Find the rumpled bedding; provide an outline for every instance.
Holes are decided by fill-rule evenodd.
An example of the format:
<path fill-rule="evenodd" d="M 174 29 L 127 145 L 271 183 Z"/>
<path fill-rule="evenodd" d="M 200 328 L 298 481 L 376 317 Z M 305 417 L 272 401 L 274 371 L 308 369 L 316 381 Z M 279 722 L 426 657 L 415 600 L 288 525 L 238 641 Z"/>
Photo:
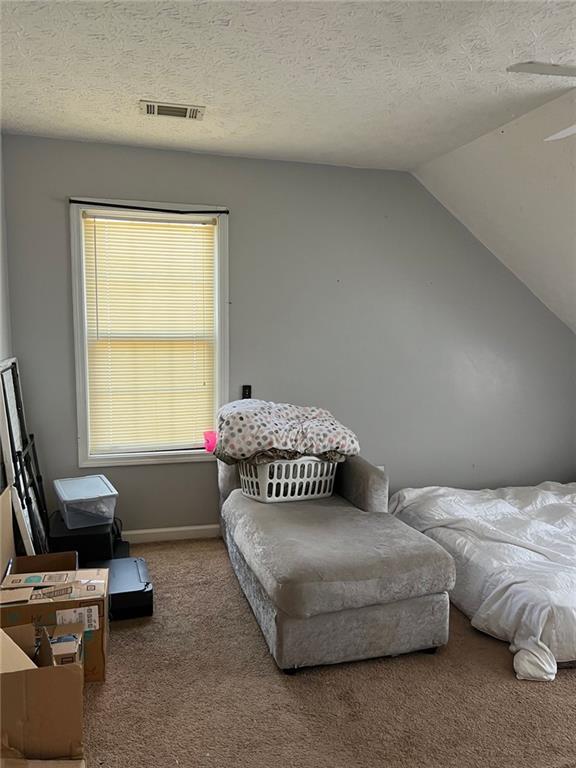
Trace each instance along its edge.
<path fill-rule="evenodd" d="M 576 483 L 566 484 L 547 482 L 535 487 L 513 487 L 494 490 L 471 491 L 438 487 L 402 490 L 390 499 L 390 512 L 441 544 L 455 558 L 457 573 L 456 584 L 450 598 L 471 620 L 472 626 L 495 637 L 510 642 L 517 678 L 531 680 L 554 680 L 558 663 L 573 662 L 576 658 Z"/>
<path fill-rule="evenodd" d="M 329 411 L 315 407 L 298 406 L 289 404 L 280 404 L 254 399 L 244 399 L 225 404 L 218 412 L 218 440 L 214 454 L 225 463 L 232 464 L 245 459 L 258 464 L 283 459 L 293 460 L 305 456 L 313 456 L 327 461 L 340 462 L 359 453 L 359 443 L 355 434 L 336 420 Z"/>

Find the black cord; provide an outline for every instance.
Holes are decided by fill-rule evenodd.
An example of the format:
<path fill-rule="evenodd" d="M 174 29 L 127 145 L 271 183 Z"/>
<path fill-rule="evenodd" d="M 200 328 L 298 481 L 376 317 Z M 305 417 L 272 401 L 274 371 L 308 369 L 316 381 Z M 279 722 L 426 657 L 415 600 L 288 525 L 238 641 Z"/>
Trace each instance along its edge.
<path fill-rule="evenodd" d="M 122 540 L 123 524 L 122 520 L 116 516 L 114 519 L 114 535 L 116 540 Z"/>

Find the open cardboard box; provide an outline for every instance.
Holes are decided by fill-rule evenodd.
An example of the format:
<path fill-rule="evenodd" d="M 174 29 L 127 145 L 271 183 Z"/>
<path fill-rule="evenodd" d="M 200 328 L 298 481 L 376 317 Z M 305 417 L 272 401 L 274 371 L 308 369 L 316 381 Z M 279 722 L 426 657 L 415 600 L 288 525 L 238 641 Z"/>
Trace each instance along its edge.
<path fill-rule="evenodd" d="M 0 608 L 6 608 L 5 621 L 13 625 L 0 630 L 0 704 L 1 744 L 0 768 L 86 768 L 82 744 L 84 671 L 81 662 L 73 660 L 82 654 L 75 643 L 65 649 L 75 653 L 55 654 L 48 637 L 80 633 L 85 641 L 84 623 L 54 625 L 42 611 L 55 600 L 46 598 L 38 603 L 33 623 L 23 624 L 22 617 L 28 613 L 30 595 L 35 589 L 31 586 L 24 589 L 0 590 L 6 601 Z M 0 573 L 4 575 L 35 572 L 78 571 L 76 552 L 28 557 L 15 557 L 10 492 L 8 488 L 0 497 L 0 540 L 1 550 Z M 40 633 L 42 642 L 38 653 L 36 639 Z M 107 621 L 107 609 L 102 613 Z"/>
<path fill-rule="evenodd" d="M 17 767 L 29 765 L 25 760 L 66 759 L 65 768 L 73 768 L 73 761 L 83 757 L 82 733 L 83 719 L 83 671 L 81 663 L 55 664 L 46 630 L 43 635 L 43 641 L 40 653 L 35 654 L 35 627 L 29 624 L 0 631 L 0 695 L 1 737 L 3 766 L 10 767 L 10 758 Z M 76 624 L 74 631 L 81 631 L 82 627 Z"/>
<path fill-rule="evenodd" d="M 0 587 L 0 627 L 6 628 L 33 623 L 39 637 L 42 628 L 80 622 L 84 623 L 84 679 L 89 682 L 101 682 L 105 680 L 108 633 L 108 569 L 78 569 L 76 552 L 53 553 L 31 556 L 14 556 L 11 509 L 7 513 L 4 504 L 0 521 L 3 554 L 9 553 L 8 564 L 2 563 L 2 567 L 6 566 L 4 578 Z M 6 547 L 6 537 L 11 541 L 11 547 Z"/>
<path fill-rule="evenodd" d="M 78 568 L 78 560 L 76 552 L 58 552 L 56 553 L 51 553 L 27 556 L 16 556 L 12 555 L 8 560 L 4 576 L 5 581 L 11 577 L 17 577 L 23 574 L 36 574 L 46 572 L 54 574 L 60 572 L 75 572 Z"/>

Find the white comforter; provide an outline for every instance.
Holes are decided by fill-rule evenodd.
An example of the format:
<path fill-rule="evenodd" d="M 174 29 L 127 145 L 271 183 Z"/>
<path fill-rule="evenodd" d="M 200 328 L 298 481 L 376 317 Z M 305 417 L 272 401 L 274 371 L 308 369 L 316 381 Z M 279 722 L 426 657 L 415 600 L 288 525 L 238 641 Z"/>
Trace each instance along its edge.
<path fill-rule="evenodd" d="M 389 510 L 405 522 L 442 544 L 455 558 L 458 579 L 450 599 L 470 617 L 474 627 L 510 643 L 510 650 L 515 653 L 514 666 L 518 679 L 554 680 L 558 663 L 576 660 L 576 483 L 566 485 L 548 482 L 535 487 L 522 487 L 475 491 L 436 487 L 403 490 L 392 496 Z"/>

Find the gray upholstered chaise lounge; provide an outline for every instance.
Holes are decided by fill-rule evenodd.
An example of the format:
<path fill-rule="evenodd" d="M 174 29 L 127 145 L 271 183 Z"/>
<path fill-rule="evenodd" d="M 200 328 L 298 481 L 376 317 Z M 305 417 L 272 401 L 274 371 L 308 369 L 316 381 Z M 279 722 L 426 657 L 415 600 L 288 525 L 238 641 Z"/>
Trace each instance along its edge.
<path fill-rule="evenodd" d="M 278 666 L 283 670 L 433 649 L 448 642 L 449 591 L 454 585 L 455 572 L 451 556 L 439 545 L 387 513 L 389 480 L 384 472 L 357 456 L 338 466 L 335 495 L 327 499 L 266 504 L 244 497 L 239 489 L 237 469 L 219 463 L 222 527 L 232 566 Z"/>

